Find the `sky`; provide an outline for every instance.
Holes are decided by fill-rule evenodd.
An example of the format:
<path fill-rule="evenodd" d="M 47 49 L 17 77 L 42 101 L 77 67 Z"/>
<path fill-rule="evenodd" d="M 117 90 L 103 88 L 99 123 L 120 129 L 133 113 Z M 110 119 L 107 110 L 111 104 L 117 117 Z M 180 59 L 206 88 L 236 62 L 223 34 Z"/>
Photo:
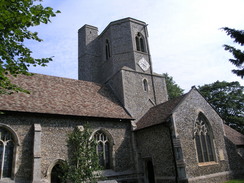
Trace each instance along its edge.
<path fill-rule="evenodd" d="M 31 72 L 69 78 L 78 79 L 78 29 L 85 24 L 92 25 L 98 27 L 100 34 L 110 22 L 124 18 L 131 17 L 148 23 L 149 41 L 149 45 L 153 67 L 153 71 L 159 74 L 168 73 L 179 86 L 187 92 L 194 86 L 201 86 L 205 84 L 210 84 L 218 80 L 227 82 L 238 81 L 244 86 L 244 79 L 239 78 L 230 71 L 236 67 L 227 60 L 233 57 L 231 54 L 224 50 L 223 45 L 228 44 L 238 47 L 226 33 L 219 28 L 223 27 L 227 27 L 244 30 L 244 0 L 143 0 L 125 0 L 121 1 L 115 0 L 43 0 L 43 6 L 49 6 L 62 12 L 52 19 L 50 24 L 37 26 L 30 30 L 38 32 L 39 37 L 43 39 L 42 43 L 32 42 L 26 42 L 33 52 L 33 56 L 38 58 L 43 57 L 49 57 L 53 56 L 53 61 L 49 63 L 47 67 L 42 67 L 30 68 Z"/>

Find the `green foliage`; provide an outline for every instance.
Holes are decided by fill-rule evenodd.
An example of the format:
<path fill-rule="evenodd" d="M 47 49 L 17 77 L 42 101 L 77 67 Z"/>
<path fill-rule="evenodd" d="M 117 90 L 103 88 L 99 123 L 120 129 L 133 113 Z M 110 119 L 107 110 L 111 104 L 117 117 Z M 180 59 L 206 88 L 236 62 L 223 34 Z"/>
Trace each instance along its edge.
<path fill-rule="evenodd" d="M 232 70 L 233 73 L 242 78 L 244 77 L 244 51 L 240 50 L 228 45 L 224 45 L 225 50 L 226 50 L 233 54 L 234 58 L 235 59 L 229 59 L 230 62 L 235 65 L 238 69 L 236 69 Z M 234 42 L 240 44 L 242 47 L 244 44 L 244 30 L 237 30 L 226 27 L 225 27 L 221 29 L 224 30 L 230 37 L 234 39 Z"/>
<path fill-rule="evenodd" d="M 244 183 L 244 180 L 231 180 L 226 182 L 224 183 Z"/>
<path fill-rule="evenodd" d="M 64 164 L 63 167 L 64 172 L 66 172 L 63 179 L 70 181 L 73 183 L 90 182 L 96 182 L 96 179 L 100 178 L 98 177 L 100 176 L 93 173 L 98 170 L 102 169 L 100 168 L 98 156 L 96 152 L 96 142 L 94 138 L 91 138 L 91 132 L 88 126 L 89 125 L 84 125 L 84 130 L 80 130 L 77 126 L 71 134 L 70 133 L 68 138 L 69 156 L 69 161 Z"/>
<path fill-rule="evenodd" d="M 28 66 L 45 66 L 48 62 L 52 61 L 52 58 L 33 58 L 31 55 L 32 51 L 24 45 L 24 40 L 32 40 L 40 42 L 42 41 L 38 36 L 38 32 L 31 32 L 28 28 L 39 25 L 42 23 L 46 24 L 50 22 L 50 18 L 55 16 L 60 11 L 54 12 L 51 7 L 44 7 L 40 4 L 37 3 L 42 1 L 40 0 L 25 0 L 21 1 L 17 0 L 1 0 L 0 3 L 0 68 L 0 94 L 10 94 L 13 92 L 26 92 L 26 91 L 15 85 L 11 83 L 7 76 L 11 75 L 16 77 L 18 74 L 22 74 L 29 75 L 28 70 Z"/>
<path fill-rule="evenodd" d="M 225 121 L 227 125 L 231 126 L 232 127 L 238 131 L 244 134 L 244 110 L 243 112 L 244 106 L 244 87 L 239 84 L 239 82 L 227 82 L 223 81 L 221 82 L 217 81 L 213 83 L 200 86 L 198 88 L 201 93 L 206 99 L 215 109 L 221 116 Z"/>
<path fill-rule="evenodd" d="M 165 77 L 167 89 L 168 93 L 169 99 L 172 99 L 177 97 L 181 95 L 182 95 L 184 90 L 179 87 L 175 82 L 173 79 L 173 77 L 169 76 L 168 73 L 164 73 L 163 76 Z"/>

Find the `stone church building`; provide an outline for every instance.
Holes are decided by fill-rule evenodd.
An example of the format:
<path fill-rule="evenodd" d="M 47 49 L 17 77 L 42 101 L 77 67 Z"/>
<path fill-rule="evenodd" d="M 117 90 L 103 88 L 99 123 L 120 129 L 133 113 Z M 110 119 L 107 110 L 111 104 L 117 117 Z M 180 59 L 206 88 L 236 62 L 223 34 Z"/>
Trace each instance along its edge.
<path fill-rule="evenodd" d="M 58 183 L 57 169 L 60 164 L 68 158 L 67 136 L 77 127 L 88 123 L 93 133 L 91 138 L 95 138 L 97 142 L 97 151 L 103 155 L 99 157 L 101 166 L 103 166 L 102 174 L 106 179 L 124 183 L 178 183 L 220 183 L 224 181 L 244 174 L 244 136 L 224 124 L 220 116 L 194 87 L 188 93 L 169 101 L 164 77 L 153 72 L 149 46 L 147 24 L 141 21 L 129 18 L 111 22 L 99 36 L 97 27 L 86 25 L 78 30 L 78 80 L 37 74 L 30 76 L 20 76 L 12 79 L 13 82 L 30 91 L 30 94 L 20 93 L 0 96 L 0 109 L 3 113 L 0 117 L 0 182 L 41 183 Z"/>

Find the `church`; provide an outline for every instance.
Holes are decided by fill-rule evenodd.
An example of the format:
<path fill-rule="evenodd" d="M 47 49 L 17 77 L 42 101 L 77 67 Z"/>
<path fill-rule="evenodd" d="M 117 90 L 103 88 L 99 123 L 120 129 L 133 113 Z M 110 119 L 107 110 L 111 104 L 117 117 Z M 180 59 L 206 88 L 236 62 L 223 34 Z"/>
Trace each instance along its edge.
<path fill-rule="evenodd" d="M 103 168 L 102 173 L 107 182 L 132 183 L 220 183 L 233 178 L 241 178 L 244 174 L 244 136 L 236 131 L 225 125 L 220 116 L 204 98 L 195 87 L 185 94 L 169 101 L 164 77 L 153 72 L 148 39 L 148 30 L 145 22 L 131 18 L 125 18 L 110 23 L 99 35 L 97 26 L 85 25 L 78 30 L 78 80 L 38 74 L 13 78 L 12 82 L 30 91 L 30 94 L 18 93 L 0 96 L 0 153 L 0 182 L 33 183 L 59 183 L 57 168 L 62 162 L 67 160 L 69 156 L 69 148 L 67 144 L 68 135 L 77 127 L 82 127 L 88 123 L 92 131 L 92 136 L 97 142 L 97 151 L 103 155 L 99 157 L 100 164 Z"/>

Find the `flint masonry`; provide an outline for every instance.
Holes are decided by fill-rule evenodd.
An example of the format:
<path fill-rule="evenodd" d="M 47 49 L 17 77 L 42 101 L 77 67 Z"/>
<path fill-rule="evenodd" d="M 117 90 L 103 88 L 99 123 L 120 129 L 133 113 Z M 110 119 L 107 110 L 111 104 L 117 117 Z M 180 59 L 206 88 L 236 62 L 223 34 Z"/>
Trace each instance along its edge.
<path fill-rule="evenodd" d="M 216 183 L 244 175 L 244 136 L 224 124 L 220 116 L 194 87 L 187 93 L 169 101 L 164 77 L 153 72 L 148 39 L 148 27 L 146 23 L 132 18 L 125 18 L 111 23 L 98 35 L 98 28 L 90 25 L 85 25 L 78 30 L 78 80 L 35 74 L 31 76 L 21 76 L 12 79 L 13 82 L 29 90 L 30 94 L 20 93 L 0 96 L 0 110 L 4 112 L 0 117 L 0 181 L 5 182 L 42 183 L 40 182 L 56 183 L 60 182 L 57 170 L 58 166 L 69 158 L 69 153 L 67 143 L 67 135 L 73 131 L 75 127 L 88 123 L 93 132 L 91 138 L 95 138 L 97 142 L 97 151 L 100 155 L 99 160 L 104 169 L 101 173 L 109 180 L 115 180 L 122 183 L 140 182 L 144 183 L 167 183 L 182 182 L 199 183 L 212 182 Z"/>

